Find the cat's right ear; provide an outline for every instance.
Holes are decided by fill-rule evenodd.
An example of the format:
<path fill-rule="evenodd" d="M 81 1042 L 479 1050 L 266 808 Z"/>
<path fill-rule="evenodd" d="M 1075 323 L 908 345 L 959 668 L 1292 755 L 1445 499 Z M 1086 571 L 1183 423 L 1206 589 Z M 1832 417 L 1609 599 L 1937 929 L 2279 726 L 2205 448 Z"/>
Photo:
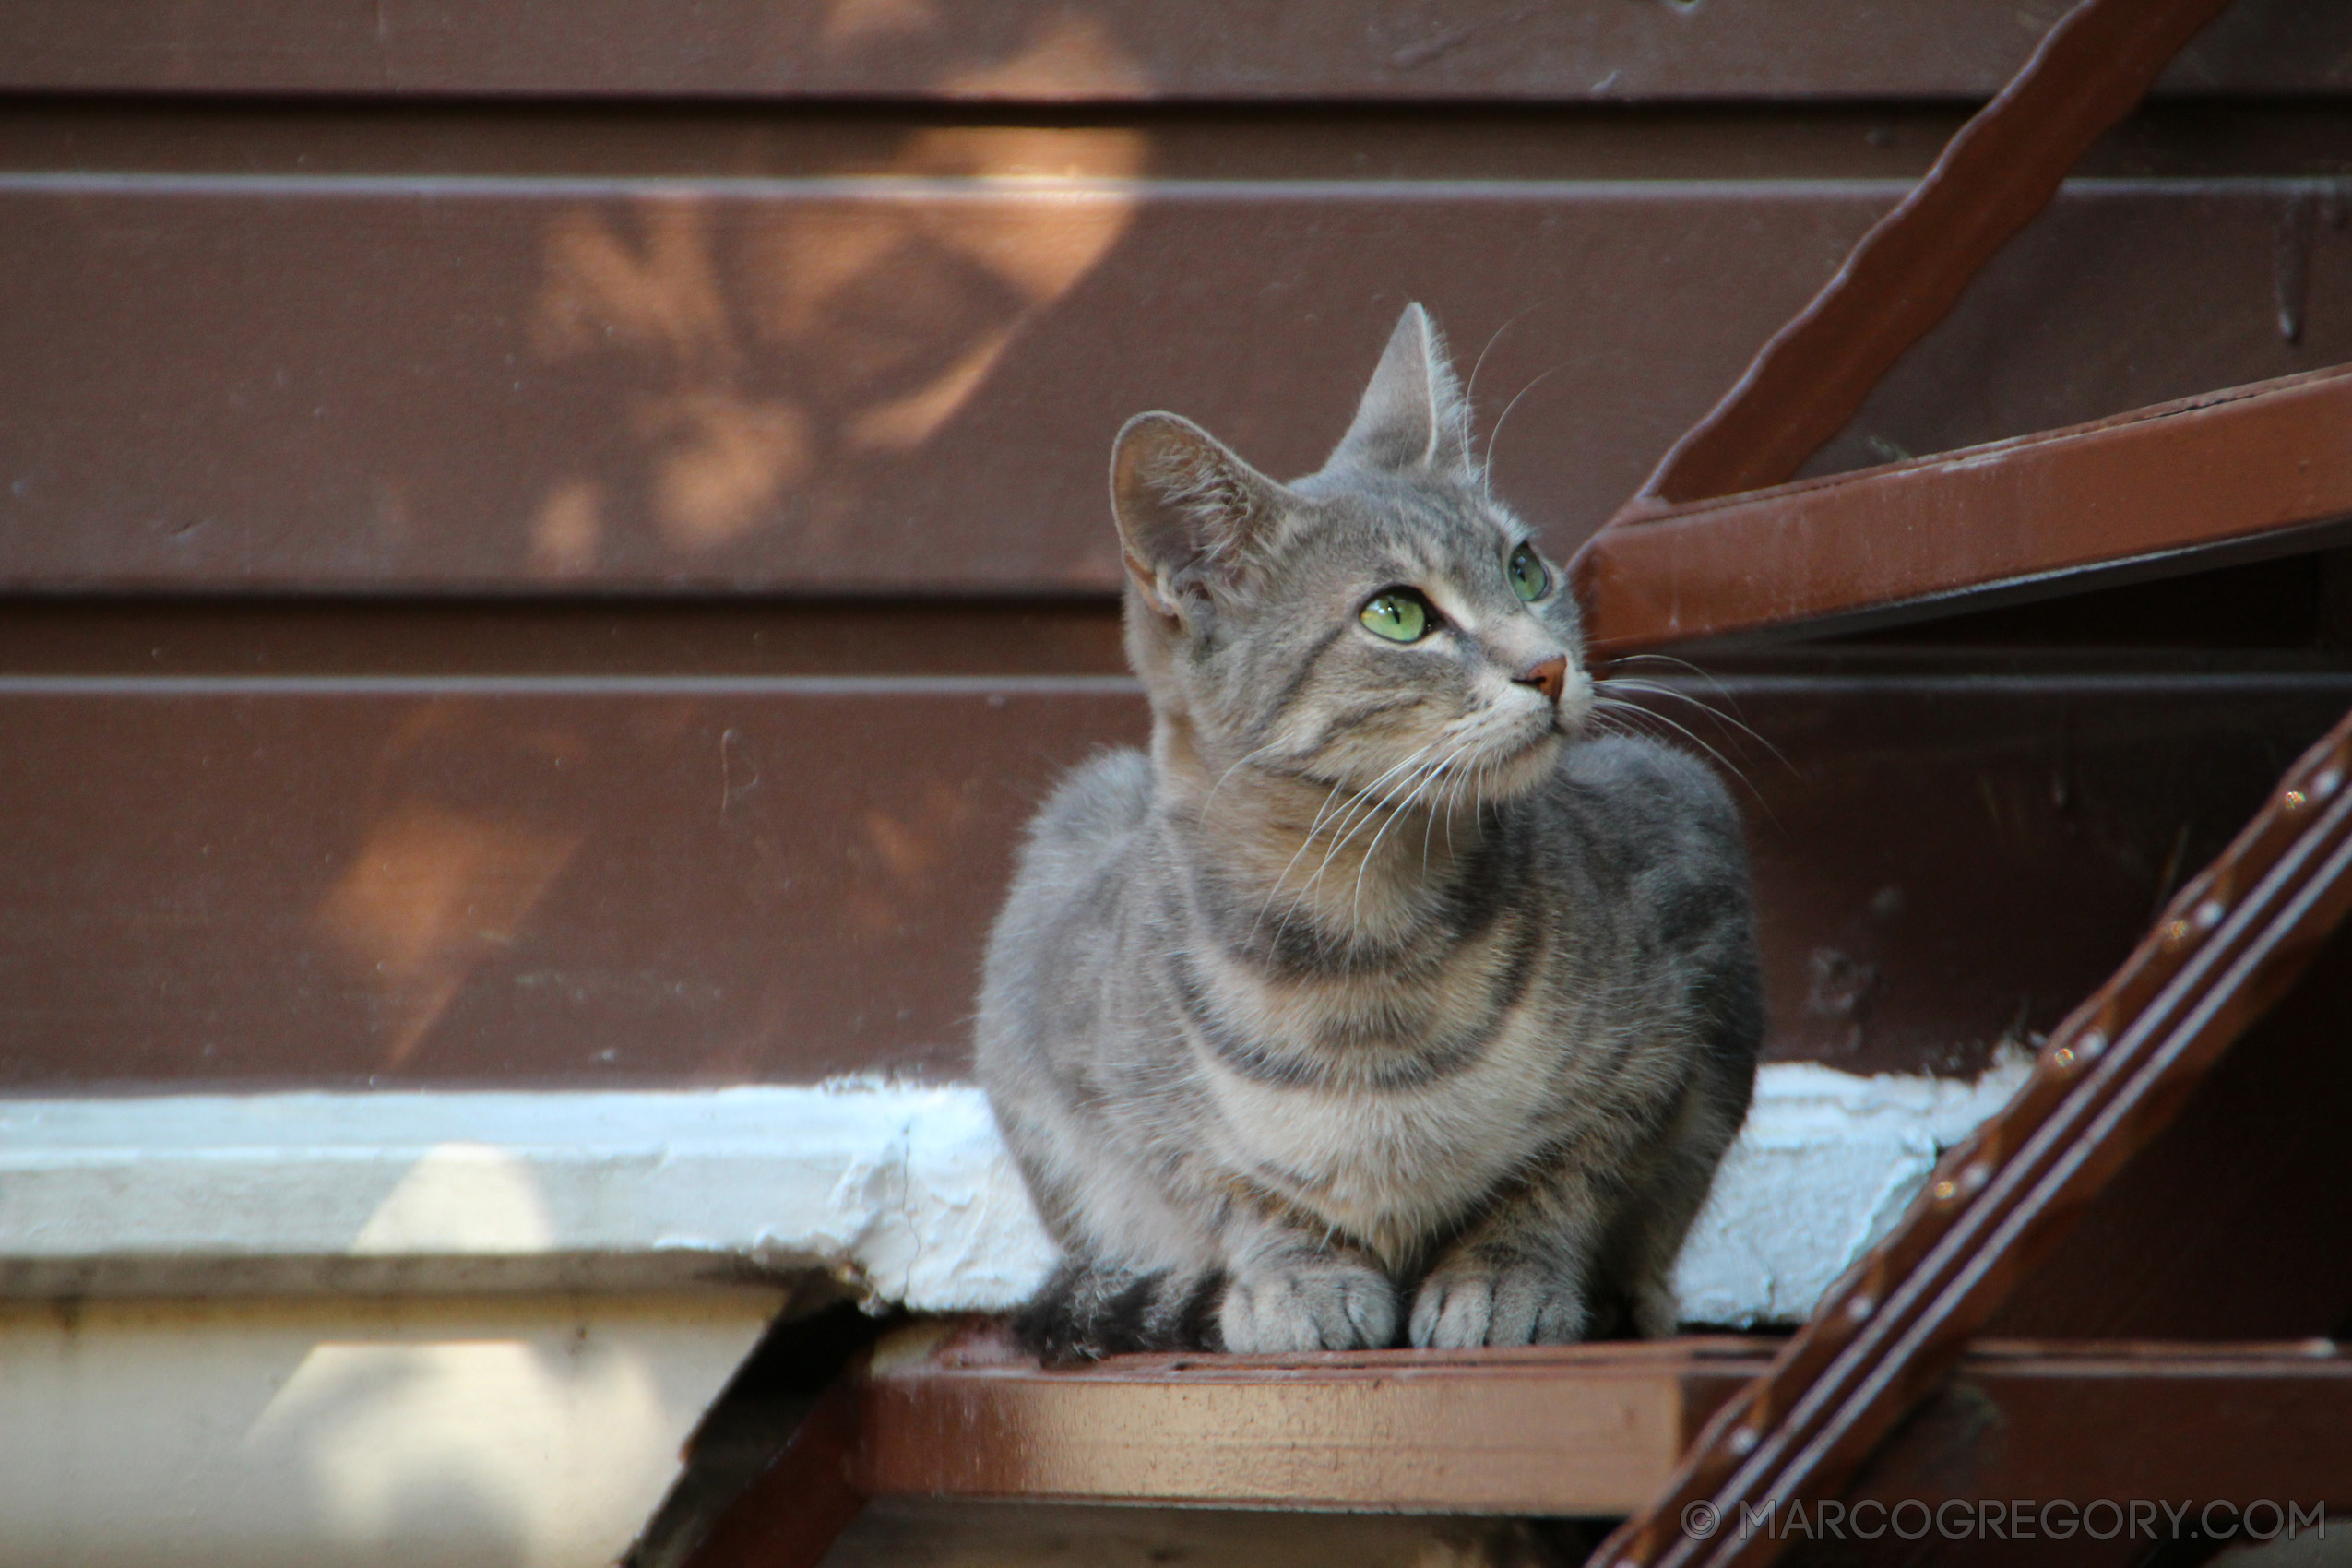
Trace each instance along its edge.
<path fill-rule="evenodd" d="M 1348 430 L 1326 464 L 1327 469 L 1350 460 L 1384 471 L 1425 470 L 1467 476 L 1472 472 L 1467 410 L 1447 357 L 1443 338 L 1424 308 L 1417 303 L 1405 307 Z"/>
<path fill-rule="evenodd" d="M 1174 618 L 1187 595 L 1223 595 L 1241 588 L 1256 548 L 1280 522 L 1284 491 L 1196 424 L 1175 414 L 1149 411 L 1127 421 L 1115 441 L 1111 474 L 1112 503 L 1128 573 L 1146 603 L 1162 616 Z"/>

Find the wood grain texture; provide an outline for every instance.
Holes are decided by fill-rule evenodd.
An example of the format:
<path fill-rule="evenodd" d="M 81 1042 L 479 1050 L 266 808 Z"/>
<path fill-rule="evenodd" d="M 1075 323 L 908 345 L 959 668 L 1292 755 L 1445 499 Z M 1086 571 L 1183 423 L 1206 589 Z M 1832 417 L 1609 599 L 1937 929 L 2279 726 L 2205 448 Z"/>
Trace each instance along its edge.
<path fill-rule="evenodd" d="M 984 1341 L 977 1351 L 915 1360 L 885 1341 L 864 1387 L 858 1483 L 866 1492 L 1438 1512 L 1603 1515 L 1633 1506 L 1657 1486 L 1705 1415 L 1764 1364 L 1753 1342 L 1701 1340 L 1462 1353 L 1378 1351 L 1289 1356 L 1119 1357 L 1087 1369 L 1046 1372 Z"/>

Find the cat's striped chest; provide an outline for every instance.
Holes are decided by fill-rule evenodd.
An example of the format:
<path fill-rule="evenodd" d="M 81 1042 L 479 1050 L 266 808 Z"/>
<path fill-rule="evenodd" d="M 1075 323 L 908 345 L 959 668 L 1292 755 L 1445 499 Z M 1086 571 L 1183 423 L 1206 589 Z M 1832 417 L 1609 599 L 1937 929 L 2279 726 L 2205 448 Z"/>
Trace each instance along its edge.
<path fill-rule="evenodd" d="M 1275 1082 L 1212 1058 L 1203 1065 L 1225 1157 L 1238 1174 L 1373 1246 L 1408 1242 L 1448 1223 L 1519 1163 L 1545 1135 L 1561 1047 L 1531 1007 L 1501 1021 L 1478 1055 L 1426 1080 L 1383 1087 L 1338 1082 Z"/>

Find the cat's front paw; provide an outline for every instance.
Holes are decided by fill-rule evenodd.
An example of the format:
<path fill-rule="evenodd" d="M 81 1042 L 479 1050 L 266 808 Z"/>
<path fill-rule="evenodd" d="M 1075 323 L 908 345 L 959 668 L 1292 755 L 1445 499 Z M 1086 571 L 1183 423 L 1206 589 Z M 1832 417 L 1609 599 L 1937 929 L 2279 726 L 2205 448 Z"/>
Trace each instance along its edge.
<path fill-rule="evenodd" d="M 1672 1337 L 1679 1328 L 1679 1301 L 1670 1288 L 1663 1282 L 1654 1279 L 1636 1283 L 1630 1291 L 1630 1308 L 1633 1330 L 1640 1338 L 1648 1339 Z"/>
<path fill-rule="evenodd" d="M 1455 1265 L 1442 1267 L 1424 1281 L 1415 1298 L 1409 1324 L 1409 1343 L 1420 1348 L 1466 1348 L 1485 1346 L 1572 1343 L 1582 1339 L 1590 1317 L 1579 1279 L 1558 1269 L 1529 1263 L 1515 1263 L 1495 1267 Z"/>
<path fill-rule="evenodd" d="M 1242 1274 L 1229 1283 L 1220 1307 L 1220 1326 L 1225 1349 L 1236 1352 L 1278 1352 L 1384 1348 L 1394 1342 L 1398 1311 L 1396 1292 L 1386 1277 L 1361 1266 L 1336 1264 Z"/>

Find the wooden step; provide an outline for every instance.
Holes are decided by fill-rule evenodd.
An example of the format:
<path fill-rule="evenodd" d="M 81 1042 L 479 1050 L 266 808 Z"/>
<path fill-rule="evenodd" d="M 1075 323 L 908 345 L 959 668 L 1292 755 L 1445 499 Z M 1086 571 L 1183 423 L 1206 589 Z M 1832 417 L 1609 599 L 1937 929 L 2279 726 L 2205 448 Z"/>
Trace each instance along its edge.
<path fill-rule="evenodd" d="M 693 1568 L 794 1568 L 815 1563 L 867 1499 L 881 1497 L 1589 1517 L 1626 1513 L 1656 1495 L 1710 1415 L 1768 1367 L 1779 1340 L 1736 1336 L 1487 1351 L 1125 1356 L 1075 1368 L 1046 1368 L 1013 1348 L 993 1324 L 928 1323 L 895 1333 L 828 1393 L 778 1461 L 736 1502 L 693 1558 Z M 2293 1500 L 2307 1509 L 2342 1491 L 2352 1443 L 2352 1357 L 2327 1340 L 2251 1344 L 1982 1340 L 1971 1346 L 1942 1389 L 1841 1508 L 1965 1503 L 1974 1530 L 1980 1499 L 2002 1499 L 2004 1521 L 2047 1503 L 2072 1518 L 2100 1499 Z"/>
<path fill-rule="evenodd" d="M 913 1330 L 883 1344 L 860 1385 L 855 1483 L 863 1493 L 1307 1508 L 1555 1515 L 1623 1513 L 1652 1495 L 1712 1411 L 1764 1368 L 1775 1342 L 1733 1336 L 1456 1353 L 1398 1350 L 1289 1355 L 1126 1356 L 1075 1370 L 1044 1369 L 988 1331 L 956 1335 L 937 1327 Z"/>

